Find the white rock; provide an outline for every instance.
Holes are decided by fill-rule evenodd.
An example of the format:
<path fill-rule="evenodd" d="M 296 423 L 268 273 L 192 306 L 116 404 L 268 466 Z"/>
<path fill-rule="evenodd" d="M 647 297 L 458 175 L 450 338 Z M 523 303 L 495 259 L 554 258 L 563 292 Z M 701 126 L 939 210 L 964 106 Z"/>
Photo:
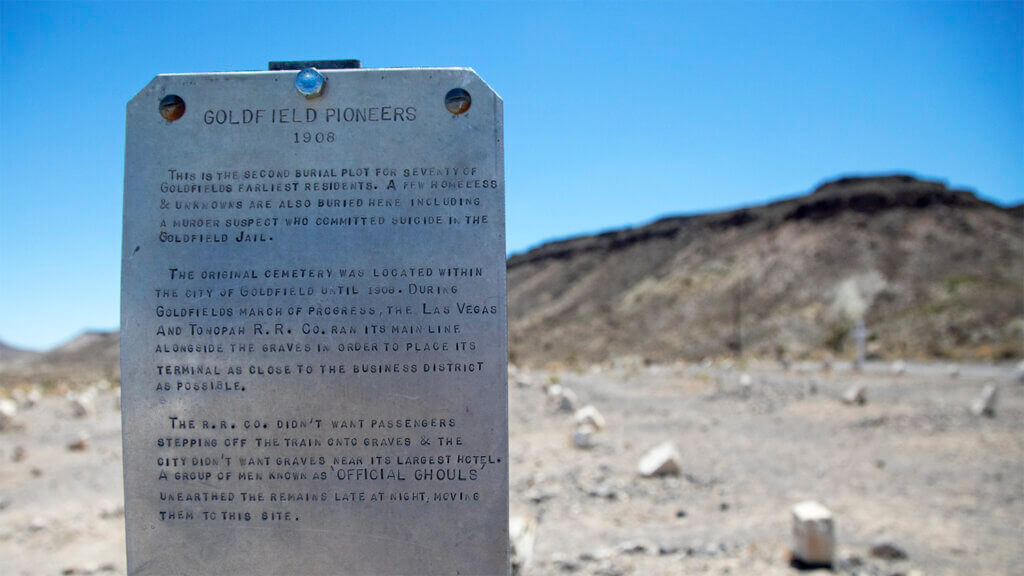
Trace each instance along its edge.
<path fill-rule="evenodd" d="M 532 383 L 530 376 L 513 364 L 509 364 L 508 373 L 508 379 L 510 383 L 514 383 L 517 387 L 522 388 L 529 387 Z"/>
<path fill-rule="evenodd" d="M 947 375 L 952 378 L 957 378 L 960 374 L 960 369 L 958 365 L 952 363 L 947 365 L 946 370 Z"/>
<path fill-rule="evenodd" d="M 833 516 L 829 510 L 817 502 L 811 501 L 805 501 L 794 506 L 792 513 L 793 559 L 807 566 L 831 566 L 836 546 Z"/>
<path fill-rule="evenodd" d="M 567 387 L 555 384 L 549 387 L 547 391 L 549 402 L 555 410 L 563 412 L 570 412 L 573 410 L 577 400 L 575 393 Z"/>
<path fill-rule="evenodd" d="M 907 368 L 905 360 L 897 360 L 892 363 L 891 367 L 891 371 L 894 375 L 899 376 L 903 376 L 906 372 Z"/>
<path fill-rule="evenodd" d="M 5 398 L 0 400 L 0 430 L 6 430 L 14 427 L 16 423 L 16 419 L 18 404 L 13 400 Z"/>
<path fill-rule="evenodd" d="M 675 446 L 670 442 L 665 442 L 648 451 L 641 459 L 638 466 L 638 469 L 641 476 L 648 477 L 672 475 L 678 475 L 681 471 L 681 458 Z"/>
<path fill-rule="evenodd" d="M 23 407 L 27 409 L 35 406 L 42 398 L 42 392 L 38 388 L 33 387 L 27 394 L 25 403 Z"/>
<path fill-rule="evenodd" d="M 92 410 L 92 399 L 89 397 L 81 396 L 73 397 L 70 402 L 73 415 L 77 418 L 82 418 L 90 414 Z"/>
<path fill-rule="evenodd" d="M 994 417 L 997 398 L 997 387 L 993 384 L 987 384 L 984 388 L 979 398 L 975 400 L 971 407 L 971 412 L 976 416 L 981 416 Z"/>
<path fill-rule="evenodd" d="M 536 538 L 536 524 L 532 518 L 521 516 L 511 516 L 509 520 L 509 528 L 511 572 L 513 576 L 518 576 L 523 574 L 533 557 L 534 546 Z"/>
<path fill-rule="evenodd" d="M 842 396 L 843 403 L 850 405 L 864 405 L 867 401 L 867 396 L 866 387 L 861 384 L 853 386 L 846 390 Z"/>
<path fill-rule="evenodd" d="M 744 395 L 749 394 L 752 388 L 753 384 L 753 378 L 747 373 L 745 372 L 740 375 L 739 379 L 739 383 L 741 391 Z"/>
<path fill-rule="evenodd" d="M 90 387 L 81 392 L 69 392 L 67 398 L 71 406 L 72 412 L 75 417 L 80 418 L 90 415 L 93 411 L 94 402 L 97 394 L 95 387 Z"/>
<path fill-rule="evenodd" d="M 606 422 L 602 414 L 592 405 L 588 405 L 574 412 L 574 422 L 578 425 L 589 425 L 598 430 L 605 428 Z"/>
<path fill-rule="evenodd" d="M 592 448 L 594 444 L 593 437 L 597 430 L 594 426 L 587 424 L 582 424 L 575 427 L 571 439 L 573 446 L 579 449 L 588 449 Z"/>
<path fill-rule="evenodd" d="M 1024 361 L 1022 361 L 1017 365 L 1016 372 L 1016 380 L 1018 384 L 1024 384 Z"/>

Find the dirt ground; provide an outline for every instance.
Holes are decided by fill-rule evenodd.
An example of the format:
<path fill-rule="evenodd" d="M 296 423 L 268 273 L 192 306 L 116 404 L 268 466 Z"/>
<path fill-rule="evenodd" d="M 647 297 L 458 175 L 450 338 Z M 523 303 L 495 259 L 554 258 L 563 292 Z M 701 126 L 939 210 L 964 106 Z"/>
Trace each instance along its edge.
<path fill-rule="evenodd" d="M 1013 366 L 962 365 L 954 377 L 945 364 L 910 364 L 901 376 L 880 363 L 855 374 L 846 365 L 827 370 L 814 363 L 785 368 L 773 363 L 645 366 L 628 360 L 580 371 L 513 371 L 510 379 L 511 513 L 533 523 L 536 542 L 524 574 L 708 574 L 755 575 L 798 574 L 788 563 L 791 506 L 803 500 L 817 500 L 834 512 L 838 540 L 837 573 L 869 575 L 1019 575 L 1024 562 L 1024 386 L 1017 381 Z M 124 574 L 120 421 L 115 389 L 97 391 L 90 414 L 75 418 L 69 399 L 52 394 L 18 410 L 17 427 L 0 432 L 0 575 Z M 589 451 L 572 447 L 573 414 L 556 410 L 543 389 L 553 383 L 573 389 L 578 407 L 592 403 L 607 420 Z M 681 457 L 681 474 L 662 478 L 640 478 L 636 466 L 644 452 L 665 440 L 674 443 Z M 999 386 L 995 417 L 974 417 L 968 408 L 988 382 Z M 867 405 L 843 405 L 839 396 L 855 383 L 867 386 Z M 905 560 L 874 558 L 869 549 L 882 540 L 906 552 Z M 83 433 L 89 438 L 83 451 L 68 449 Z"/>

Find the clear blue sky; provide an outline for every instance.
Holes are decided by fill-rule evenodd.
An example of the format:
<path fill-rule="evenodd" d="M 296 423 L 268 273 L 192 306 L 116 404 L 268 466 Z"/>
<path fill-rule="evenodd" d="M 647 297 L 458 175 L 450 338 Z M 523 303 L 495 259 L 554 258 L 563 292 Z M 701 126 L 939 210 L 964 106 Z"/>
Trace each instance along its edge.
<path fill-rule="evenodd" d="M 906 171 L 972 188 L 984 197 L 1006 205 L 1024 200 L 1024 9 L 1022 3 L 759 3 L 753 4 L 633 3 L 480 4 L 472 3 L 104 3 L 3 3 L 0 75 L 0 340 L 24 347 L 47 348 L 87 328 L 110 329 L 118 326 L 124 104 L 157 73 L 264 69 L 270 59 L 359 58 L 365 66 L 471 66 L 503 96 L 505 103 L 508 250 L 514 253 L 554 238 L 643 223 L 665 214 L 698 212 L 758 203 L 807 191 L 823 180 L 843 174 Z"/>

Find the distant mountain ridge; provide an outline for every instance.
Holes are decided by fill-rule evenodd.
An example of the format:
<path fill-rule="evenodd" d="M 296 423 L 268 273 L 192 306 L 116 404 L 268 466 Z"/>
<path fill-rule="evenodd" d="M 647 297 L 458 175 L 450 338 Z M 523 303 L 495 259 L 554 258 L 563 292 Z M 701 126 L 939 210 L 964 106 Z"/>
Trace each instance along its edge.
<path fill-rule="evenodd" d="M 549 258 L 560 258 L 579 251 L 621 248 L 635 242 L 661 237 L 672 237 L 678 234 L 686 224 L 716 228 L 747 225 L 760 219 L 777 225 L 781 220 L 824 219 L 845 211 L 869 214 L 888 209 L 899 208 L 919 209 L 937 205 L 956 206 L 968 208 L 994 208 L 1024 218 L 1024 204 L 1003 208 L 978 198 L 970 191 L 949 189 L 941 182 L 922 180 L 904 174 L 872 177 L 846 177 L 824 183 L 809 194 L 757 206 L 724 211 L 662 218 L 646 225 L 569 238 L 545 243 L 524 253 L 514 255 L 509 258 L 509 268 L 528 262 Z"/>
<path fill-rule="evenodd" d="M 508 259 L 510 346 L 512 356 L 522 362 L 599 361 L 619 355 L 636 354 L 657 360 L 751 353 L 760 356 L 783 355 L 801 357 L 825 352 L 849 354 L 853 324 L 862 313 L 872 333 L 871 348 L 881 356 L 999 358 L 1020 356 L 1024 326 L 1024 233 L 1020 207 L 1004 208 L 977 198 L 972 192 L 904 175 L 843 178 L 824 183 L 809 194 L 764 205 L 723 212 L 664 218 L 647 225 L 549 243 Z"/>
<path fill-rule="evenodd" d="M 68 341 L 48 351 L 40 352 L 22 350 L 0 343 L 0 387 L 29 384 L 50 386 L 90 384 L 102 379 L 113 382 L 120 379 L 119 354 L 120 331 L 85 331 Z"/>

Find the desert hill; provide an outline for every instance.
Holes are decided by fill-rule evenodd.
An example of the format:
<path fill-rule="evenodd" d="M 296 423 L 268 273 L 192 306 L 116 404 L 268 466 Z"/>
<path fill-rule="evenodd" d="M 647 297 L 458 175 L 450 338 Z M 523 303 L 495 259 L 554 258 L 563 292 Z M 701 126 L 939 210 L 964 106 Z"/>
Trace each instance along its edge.
<path fill-rule="evenodd" d="M 823 353 L 852 354 L 852 329 L 862 313 L 871 333 L 868 350 L 881 357 L 1015 358 L 1021 356 L 1024 330 L 1024 224 L 1020 207 L 1004 208 L 980 199 L 968 191 L 951 189 L 942 183 L 899 175 L 840 179 L 823 184 L 810 194 L 761 206 L 718 213 L 664 218 L 648 225 L 549 243 L 508 259 L 510 350 L 513 360 L 526 363 L 602 361 L 619 355 L 638 354 L 652 360 L 691 359 L 740 353 L 765 356 L 805 357 Z"/>
<path fill-rule="evenodd" d="M 87 331 L 44 353 L 21 350 L 7 346 L 0 350 L 0 386 L 11 386 L 40 384 L 46 387 L 74 386 L 94 383 L 102 378 L 114 383 L 120 379 L 119 355 L 120 332 Z"/>
<path fill-rule="evenodd" d="M 843 178 L 823 184 L 811 194 L 756 207 L 717 213 L 664 218 L 648 225 L 548 243 L 508 260 L 510 351 L 513 361 L 526 364 L 594 362 L 634 354 L 657 361 L 732 355 L 803 358 L 823 354 L 852 355 L 855 320 L 863 313 L 870 335 L 868 351 L 881 358 L 910 357 L 972 359 L 1019 358 L 1024 352 L 1024 205 L 1005 208 L 977 198 L 973 193 L 906 176 Z M 0 345 L 0 386 L 28 384 L 72 385 L 119 380 L 119 332 L 85 332 L 45 354 Z"/>
<path fill-rule="evenodd" d="M 31 358 L 37 357 L 41 354 L 39 352 L 17 348 L 0 341 L 0 362 L 8 363 L 9 362 L 18 362 L 25 361 Z"/>

